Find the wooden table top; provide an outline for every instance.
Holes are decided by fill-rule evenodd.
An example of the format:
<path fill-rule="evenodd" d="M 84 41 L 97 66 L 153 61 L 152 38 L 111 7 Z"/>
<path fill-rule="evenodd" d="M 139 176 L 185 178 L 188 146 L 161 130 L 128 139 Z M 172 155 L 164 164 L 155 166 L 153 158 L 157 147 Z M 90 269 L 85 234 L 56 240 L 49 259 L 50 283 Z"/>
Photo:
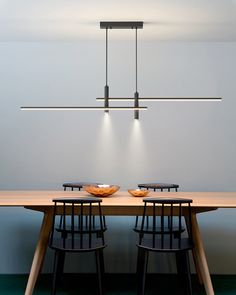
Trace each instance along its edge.
<path fill-rule="evenodd" d="M 83 191 L 0 191 L 0 206 L 16 207 L 33 206 L 53 206 L 52 200 L 53 198 L 68 197 L 75 197 L 90 196 L 89 194 Z M 148 196 L 153 197 L 168 197 L 189 198 L 193 200 L 192 207 L 213 208 L 211 207 L 220 208 L 236 208 L 236 192 L 150 192 Z M 119 191 L 112 196 L 103 198 L 102 206 L 122 207 L 143 206 L 142 198 L 137 197 L 133 197 L 126 191 Z"/>

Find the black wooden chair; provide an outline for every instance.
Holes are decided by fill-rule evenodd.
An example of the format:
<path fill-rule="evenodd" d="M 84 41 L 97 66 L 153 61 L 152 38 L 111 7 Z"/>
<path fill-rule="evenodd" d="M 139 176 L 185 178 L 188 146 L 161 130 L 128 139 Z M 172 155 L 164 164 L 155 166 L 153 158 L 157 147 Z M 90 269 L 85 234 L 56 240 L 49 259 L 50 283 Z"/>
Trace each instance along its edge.
<path fill-rule="evenodd" d="M 177 269 L 181 282 L 185 284 L 185 290 L 186 294 L 192 295 L 191 277 L 189 261 L 188 251 L 193 249 L 191 218 L 191 206 L 192 200 L 188 199 L 150 198 L 146 198 L 144 201 L 144 205 L 141 228 L 139 232 L 139 239 L 137 244 L 138 248 L 137 270 L 138 288 L 138 295 L 145 295 L 145 281 L 148 263 L 148 257 L 149 251 L 164 253 L 175 253 L 176 257 Z M 188 220 L 189 225 L 188 230 L 189 228 L 188 235 L 186 232 L 181 234 L 176 235 L 173 229 L 177 227 L 179 232 L 182 232 L 182 226 L 184 217 Z M 152 215 L 151 223 L 148 228 L 148 230 L 145 229 L 145 220 L 148 215 Z M 168 228 L 164 224 L 169 222 L 170 222 Z"/>
<path fill-rule="evenodd" d="M 94 197 L 87 198 L 68 198 L 54 199 L 54 211 L 52 231 L 49 243 L 49 247 L 55 250 L 53 273 L 52 295 L 56 294 L 56 288 L 64 267 L 65 256 L 66 252 L 75 253 L 95 252 L 96 264 L 98 280 L 98 295 L 102 295 L 102 280 L 104 272 L 104 267 L 103 250 L 106 246 L 104 238 L 104 231 L 106 230 L 106 226 L 104 223 L 104 219 L 102 214 L 101 205 L 102 200 Z M 93 217 L 96 213 L 95 221 Z"/>

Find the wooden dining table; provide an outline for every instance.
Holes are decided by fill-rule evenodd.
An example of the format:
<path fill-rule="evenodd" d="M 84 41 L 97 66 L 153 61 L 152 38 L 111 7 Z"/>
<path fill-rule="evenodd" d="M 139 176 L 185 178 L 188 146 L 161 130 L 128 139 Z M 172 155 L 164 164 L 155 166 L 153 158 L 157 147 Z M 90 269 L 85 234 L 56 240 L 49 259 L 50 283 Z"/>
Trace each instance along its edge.
<path fill-rule="evenodd" d="M 81 191 L 0 191 L 0 207 L 22 207 L 43 213 L 42 223 L 38 241 L 35 250 L 26 288 L 25 295 L 29 295 L 33 294 L 34 288 L 43 263 L 46 252 L 48 246 L 48 242 L 52 225 L 53 213 L 53 203 L 51 199 L 63 197 L 87 197 L 88 193 Z M 185 198 L 189 198 L 193 200 L 192 207 L 192 225 L 194 245 L 195 245 L 193 253 L 194 260 L 199 281 L 203 283 L 207 295 L 214 295 L 214 290 L 212 284 L 200 231 L 197 220 L 197 214 L 207 212 L 221 208 L 236 208 L 236 192 L 154 192 L 150 192 L 148 197 Z M 133 197 L 127 192 L 120 191 L 111 196 L 103 198 L 102 206 L 103 214 L 110 216 L 136 216 L 142 214 L 143 203 L 142 198 Z"/>

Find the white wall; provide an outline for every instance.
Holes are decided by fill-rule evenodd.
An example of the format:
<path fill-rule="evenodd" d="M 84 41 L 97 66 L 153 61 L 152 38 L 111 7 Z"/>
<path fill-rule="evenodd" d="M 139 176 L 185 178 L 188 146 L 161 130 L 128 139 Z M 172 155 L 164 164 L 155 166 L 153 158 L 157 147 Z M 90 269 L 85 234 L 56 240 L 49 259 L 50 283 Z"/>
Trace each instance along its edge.
<path fill-rule="evenodd" d="M 236 191 L 235 181 L 236 169 L 234 152 L 236 147 L 235 85 L 236 51 L 236 43 L 168 43 L 140 42 L 139 51 L 139 90 L 141 96 L 223 96 L 222 103 L 172 102 L 150 102 L 148 111 L 141 113 L 139 126 L 135 126 L 132 112 L 112 112 L 109 121 L 105 121 L 102 112 L 24 112 L 19 109 L 21 105 L 99 105 L 95 98 L 103 95 L 105 73 L 104 42 L 61 43 L 0 43 L 0 75 L 1 79 L 0 96 L 1 103 L 0 114 L 0 190 L 37 189 L 61 189 L 61 184 L 66 181 L 95 181 L 120 184 L 123 189 L 134 187 L 141 182 L 154 181 L 178 183 L 183 191 Z M 1 256 L 0 273 L 23 273 L 29 270 L 42 215 L 23 209 L 0 208 L 0 252 L 5 254 Z M 235 259 L 236 255 L 236 225 L 235 210 L 220 210 L 198 216 L 211 273 L 236 273 Z M 129 272 L 135 270 L 135 236 L 130 234 L 134 220 L 130 218 L 109 218 L 108 248 L 106 250 L 107 267 L 109 272 Z M 112 41 L 110 47 L 110 94 L 114 96 L 132 96 L 134 91 L 134 59 L 132 42 Z M 44 270 L 49 272 L 51 265 L 51 255 L 49 255 Z M 68 261 L 67 270 L 71 271 L 77 268 Z M 154 263 L 151 268 L 155 271 Z"/>

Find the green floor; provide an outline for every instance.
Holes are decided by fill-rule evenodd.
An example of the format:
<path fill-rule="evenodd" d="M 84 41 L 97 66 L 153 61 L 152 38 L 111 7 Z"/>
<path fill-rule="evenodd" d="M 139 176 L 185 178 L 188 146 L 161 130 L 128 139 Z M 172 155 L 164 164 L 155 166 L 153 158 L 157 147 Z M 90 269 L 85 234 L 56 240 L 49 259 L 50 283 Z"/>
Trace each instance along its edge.
<path fill-rule="evenodd" d="M 96 277 L 92 275 L 82 275 L 78 276 L 72 275 L 65 275 L 62 283 L 57 292 L 58 295 L 91 295 L 96 294 Z M 146 295 L 182 295 L 183 293 L 179 287 L 178 281 L 176 275 L 149 275 L 147 281 Z M 134 275 L 126 274 L 120 275 L 107 275 L 105 279 L 106 290 L 104 291 L 105 295 L 131 295 L 136 294 L 136 284 Z M 17 295 L 24 294 L 24 291 L 27 279 L 27 275 L 0 275 L 0 295 Z M 219 275 L 213 275 L 212 280 L 216 295 L 236 295 L 236 275 L 227 276 Z M 34 295 L 50 295 L 51 278 L 49 275 L 42 275 L 37 283 Z M 193 285 L 193 295 L 201 295 L 205 294 L 203 288 L 197 284 L 195 275 L 192 279 Z"/>

